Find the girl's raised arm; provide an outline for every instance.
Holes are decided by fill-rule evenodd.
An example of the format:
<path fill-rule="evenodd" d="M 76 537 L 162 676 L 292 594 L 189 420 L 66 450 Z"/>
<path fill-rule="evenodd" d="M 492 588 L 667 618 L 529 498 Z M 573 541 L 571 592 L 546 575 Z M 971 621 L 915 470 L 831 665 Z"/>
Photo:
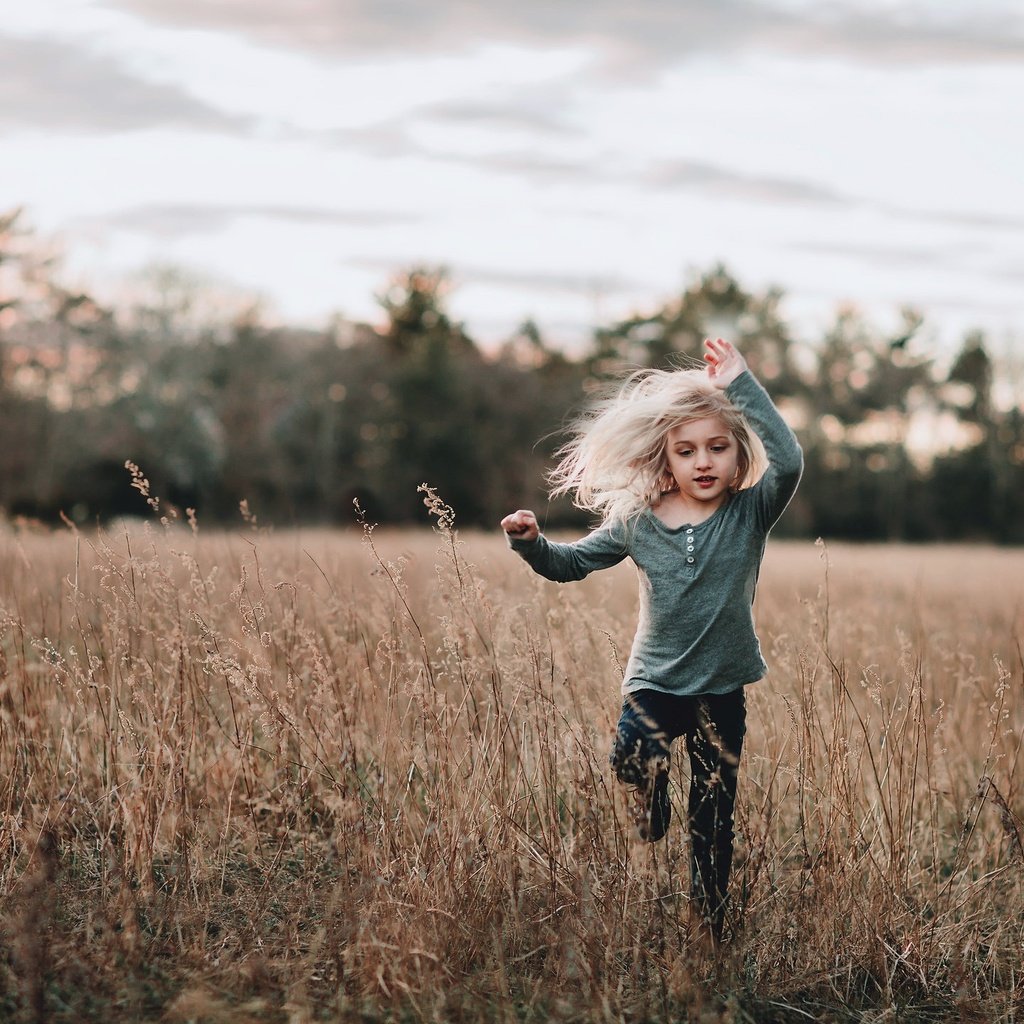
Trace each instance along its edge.
<path fill-rule="evenodd" d="M 778 520 L 796 489 L 803 471 L 803 455 L 797 439 L 780 415 L 762 385 L 748 372 L 746 361 L 730 342 L 720 339 L 705 339 L 706 350 L 704 357 L 708 365 L 708 378 L 715 387 L 728 391 L 728 396 L 744 415 L 763 443 L 768 461 L 768 468 L 761 480 L 750 490 L 755 499 L 759 518 L 766 532 Z"/>

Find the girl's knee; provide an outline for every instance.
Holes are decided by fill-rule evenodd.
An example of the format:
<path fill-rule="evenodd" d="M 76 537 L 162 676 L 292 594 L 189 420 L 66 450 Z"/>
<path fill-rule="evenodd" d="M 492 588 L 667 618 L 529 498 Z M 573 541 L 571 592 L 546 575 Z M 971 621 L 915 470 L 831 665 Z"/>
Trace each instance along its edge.
<path fill-rule="evenodd" d="M 668 772 L 669 764 L 668 751 L 661 749 L 654 751 L 648 750 L 642 739 L 637 738 L 630 745 L 617 741 L 609 756 L 609 762 L 619 782 L 635 786 L 645 786 L 660 774 Z"/>
<path fill-rule="evenodd" d="M 618 780 L 628 785 L 643 786 L 668 770 L 670 745 L 671 741 L 658 712 L 659 695 L 639 692 L 627 696 L 624 702 L 609 760 Z"/>
<path fill-rule="evenodd" d="M 641 752 L 642 742 L 638 737 L 632 745 L 623 744 L 621 737 L 617 737 L 609 756 L 609 762 L 619 782 L 630 785 L 640 785 L 645 776 Z"/>

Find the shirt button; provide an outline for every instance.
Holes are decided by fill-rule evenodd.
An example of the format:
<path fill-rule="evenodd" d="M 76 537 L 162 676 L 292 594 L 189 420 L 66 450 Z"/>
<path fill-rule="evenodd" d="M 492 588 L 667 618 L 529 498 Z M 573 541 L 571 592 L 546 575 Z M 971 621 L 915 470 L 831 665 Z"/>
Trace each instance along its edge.
<path fill-rule="evenodd" d="M 685 531 L 688 535 L 693 534 L 694 531 L 693 528 L 689 528 Z"/>
<path fill-rule="evenodd" d="M 694 563 L 695 560 L 693 556 L 689 556 L 688 558 L 687 556 L 687 562 L 690 563 Z"/>
<path fill-rule="evenodd" d="M 687 549 L 688 552 L 692 552 L 694 551 L 694 547 L 693 545 L 689 545 Z"/>

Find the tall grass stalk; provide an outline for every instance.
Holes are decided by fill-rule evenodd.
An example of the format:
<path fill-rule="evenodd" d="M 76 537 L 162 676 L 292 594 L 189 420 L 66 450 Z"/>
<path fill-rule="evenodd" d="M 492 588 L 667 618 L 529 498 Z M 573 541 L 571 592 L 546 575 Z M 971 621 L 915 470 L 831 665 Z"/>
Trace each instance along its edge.
<path fill-rule="evenodd" d="M 6 954 L 0 962 L 0 1018 L 31 1020 L 420 1020 L 713 1021 L 1021 1019 L 1024 851 L 1019 760 L 1024 727 L 1020 551 L 773 546 L 756 607 L 771 679 L 749 689 L 749 731 L 741 775 L 730 943 L 713 952 L 688 913 L 685 830 L 650 848 L 634 838 L 625 800 L 605 761 L 618 710 L 619 662 L 633 631 L 636 585 L 625 566 L 566 588 L 536 580 L 496 538 L 456 534 L 451 510 L 426 488 L 434 532 L 263 533 L 207 534 L 171 523 L 94 533 L 0 533 L 0 909 Z M 685 758 L 676 758 L 672 794 L 681 821 Z"/>

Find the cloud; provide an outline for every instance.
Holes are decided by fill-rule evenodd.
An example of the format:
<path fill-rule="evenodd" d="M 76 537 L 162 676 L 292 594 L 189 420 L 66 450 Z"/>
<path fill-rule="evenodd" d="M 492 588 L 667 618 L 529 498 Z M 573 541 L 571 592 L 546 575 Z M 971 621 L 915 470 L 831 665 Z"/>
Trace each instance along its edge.
<path fill-rule="evenodd" d="M 486 153 L 466 153 L 424 144 L 413 138 L 413 128 L 422 115 L 419 110 L 409 114 L 386 120 L 365 128 L 336 130 L 328 132 L 304 133 L 304 137 L 345 150 L 355 151 L 368 156 L 385 159 L 418 159 L 473 168 L 481 171 L 531 179 L 544 183 L 563 181 L 604 181 L 617 177 L 593 160 L 545 156 L 537 149 L 508 149 Z"/>
<path fill-rule="evenodd" d="M 372 1 L 300 0 L 287 4 L 274 0 L 112 0 L 118 6 L 168 24 L 232 31 L 269 44 L 329 54 L 390 54 L 451 52 L 491 41 L 543 46 L 582 45 L 604 54 L 606 72 L 633 75 L 663 67 L 691 54 L 727 55 L 746 50 L 792 54 L 835 54 L 859 61 L 904 63 L 1024 61 L 1024 25 L 1015 0 L 979 0 L 954 7 L 911 2 L 865 6 L 863 0 L 839 0 L 827 5 L 780 0 L 637 0 L 580 0 L 519 0 L 517 4 L 481 5 L 469 0 L 378 0 Z"/>
<path fill-rule="evenodd" d="M 853 201 L 828 188 L 804 180 L 740 174 L 718 166 L 692 161 L 672 161 L 656 165 L 647 175 L 647 184 L 664 189 L 694 189 L 705 190 L 724 197 L 754 202 L 847 205 Z"/>
<path fill-rule="evenodd" d="M 1024 24 L 1019 7 L 1011 0 L 986 4 L 965 2 L 959 5 L 926 5 L 906 2 L 881 10 L 867 11 L 851 0 L 844 7 L 822 6 L 807 23 L 807 45 L 816 52 L 838 54 L 871 63 L 898 63 L 902 65 L 945 63 L 962 64 L 985 64 L 992 61 L 1024 62 Z"/>
<path fill-rule="evenodd" d="M 415 216 L 369 210 L 340 210 L 328 208 L 275 205 L 187 204 L 146 204 L 128 208 L 100 217 L 89 218 L 88 223 L 110 228 L 119 228 L 166 238 L 220 232 L 242 218 L 254 217 L 317 226 L 373 227 L 417 221 Z"/>
<path fill-rule="evenodd" d="M 591 182 L 610 179 L 614 176 L 606 172 L 592 160 L 574 160 L 543 156 L 531 151 L 512 151 L 502 153 L 465 157 L 438 153 L 440 159 L 459 161 L 490 172 L 528 178 L 549 183 L 571 181 L 586 181 Z"/>
<path fill-rule="evenodd" d="M 459 97 L 436 102 L 413 104 L 408 109 L 362 127 L 315 132 L 296 132 L 302 137 L 379 158 L 417 157 L 503 169 L 505 163 L 516 173 L 526 170 L 525 164 L 535 161 L 538 174 L 545 178 L 570 172 L 570 162 L 537 158 L 538 148 L 545 143 L 578 140 L 586 134 L 571 120 L 576 100 L 571 80 L 563 79 L 555 82 L 489 89 L 487 96 Z M 508 139 L 510 135 L 519 137 L 521 146 L 534 147 L 506 157 L 492 153 L 478 156 L 440 149 L 420 140 L 424 138 L 452 136 L 437 129 L 468 130 L 478 139 Z"/>
<path fill-rule="evenodd" d="M 508 149 L 485 153 L 463 153 L 422 144 L 413 138 L 412 128 L 421 115 L 417 111 L 366 128 L 317 133 L 315 138 L 343 148 L 350 148 L 375 157 L 419 159 L 469 167 L 485 172 L 529 179 L 545 184 L 566 183 L 615 183 L 649 189 L 706 191 L 727 198 L 764 203 L 786 203 L 855 205 L 858 201 L 821 185 L 804 180 L 742 174 L 720 166 L 694 161 L 663 161 L 638 174 L 619 168 L 614 156 L 578 158 L 545 155 L 538 149 Z"/>
<path fill-rule="evenodd" d="M 1005 281 L 1015 285 L 1024 284 L 1024 264 L 1019 263 L 1015 266 L 1005 267 L 994 271 L 994 277 L 1000 281 Z M 1017 303 L 1017 308 L 1019 311 L 1019 303 Z"/>
<path fill-rule="evenodd" d="M 453 124 L 519 130 L 541 135 L 562 136 L 576 136 L 582 133 L 568 123 L 565 118 L 554 114 L 551 109 L 550 96 L 544 102 L 522 103 L 491 101 L 454 101 L 432 105 L 417 111 L 417 118 L 445 122 Z"/>
<path fill-rule="evenodd" d="M 883 245 L 861 245 L 849 243 L 799 242 L 787 246 L 792 250 L 819 255 L 840 257 L 866 261 L 875 265 L 882 263 L 897 265 L 907 265 L 917 266 L 946 264 L 949 256 L 936 248 L 887 246 Z"/>
<path fill-rule="evenodd" d="M 592 273 L 567 274 L 558 272 L 524 271 L 458 263 L 444 264 L 454 283 L 459 286 L 483 285 L 502 288 L 590 296 L 633 292 L 641 285 L 620 276 Z M 408 257 L 383 258 L 379 257 L 354 257 L 343 261 L 344 265 L 375 272 L 392 273 L 410 265 Z"/>
<path fill-rule="evenodd" d="M 295 133 L 300 137 L 348 151 L 356 151 L 364 155 L 381 159 L 398 159 L 416 156 L 429 157 L 431 153 L 413 139 L 409 130 L 412 120 L 409 116 L 388 119 L 362 128 L 342 129 L 320 132 L 305 132 Z"/>
<path fill-rule="evenodd" d="M 7 98 L 0 106 L 0 130 L 69 130 L 80 133 L 134 130 L 169 126 L 237 133 L 248 131 L 249 119 L 228 116 L 176 87 L 144 81 L 120 68 L 114 62 L 67 43 L 37 38 L 16 38 L 0 35 L 0 94 Z"/>
<path fill-rule="evenodd" d="M 609 176 L 591 161 L 546 157 L 533 150 L 511 150 L 494 153 L 470 154 L 423 145 L 413 140 L 403 124 L 396 121 L 383 123 L 369 128 L 319 133 L 312 137 L 344 150 L 352 150 L 375 158 L 392 159 L 418 158 L 427 161 L 464 166 L 487 172 L 528 178 L 547 183 L 558 181 L 604 180 Z"/>
<path fill-rule="evenodd" d="M 1015 232 L 1024 230 L 1024 218 L 1005 215 L 948 211 L 919 211 L 895 207 L 884 207 L 885 212 L 899 219 L 909 220 L 988 231 L 1008 231 Z"/>
<path fill-rule="evenodd" d="M 592 296 L 596 294 L 604 295 L 634 292 L 639 284 L 621 277 L 598 274 L 576 274 L 529 272 L 459 265 L 454 268 L 455 276 L 458 281 L 470 285 L 484 285 L 521 290 L 541 291 Z"/>

